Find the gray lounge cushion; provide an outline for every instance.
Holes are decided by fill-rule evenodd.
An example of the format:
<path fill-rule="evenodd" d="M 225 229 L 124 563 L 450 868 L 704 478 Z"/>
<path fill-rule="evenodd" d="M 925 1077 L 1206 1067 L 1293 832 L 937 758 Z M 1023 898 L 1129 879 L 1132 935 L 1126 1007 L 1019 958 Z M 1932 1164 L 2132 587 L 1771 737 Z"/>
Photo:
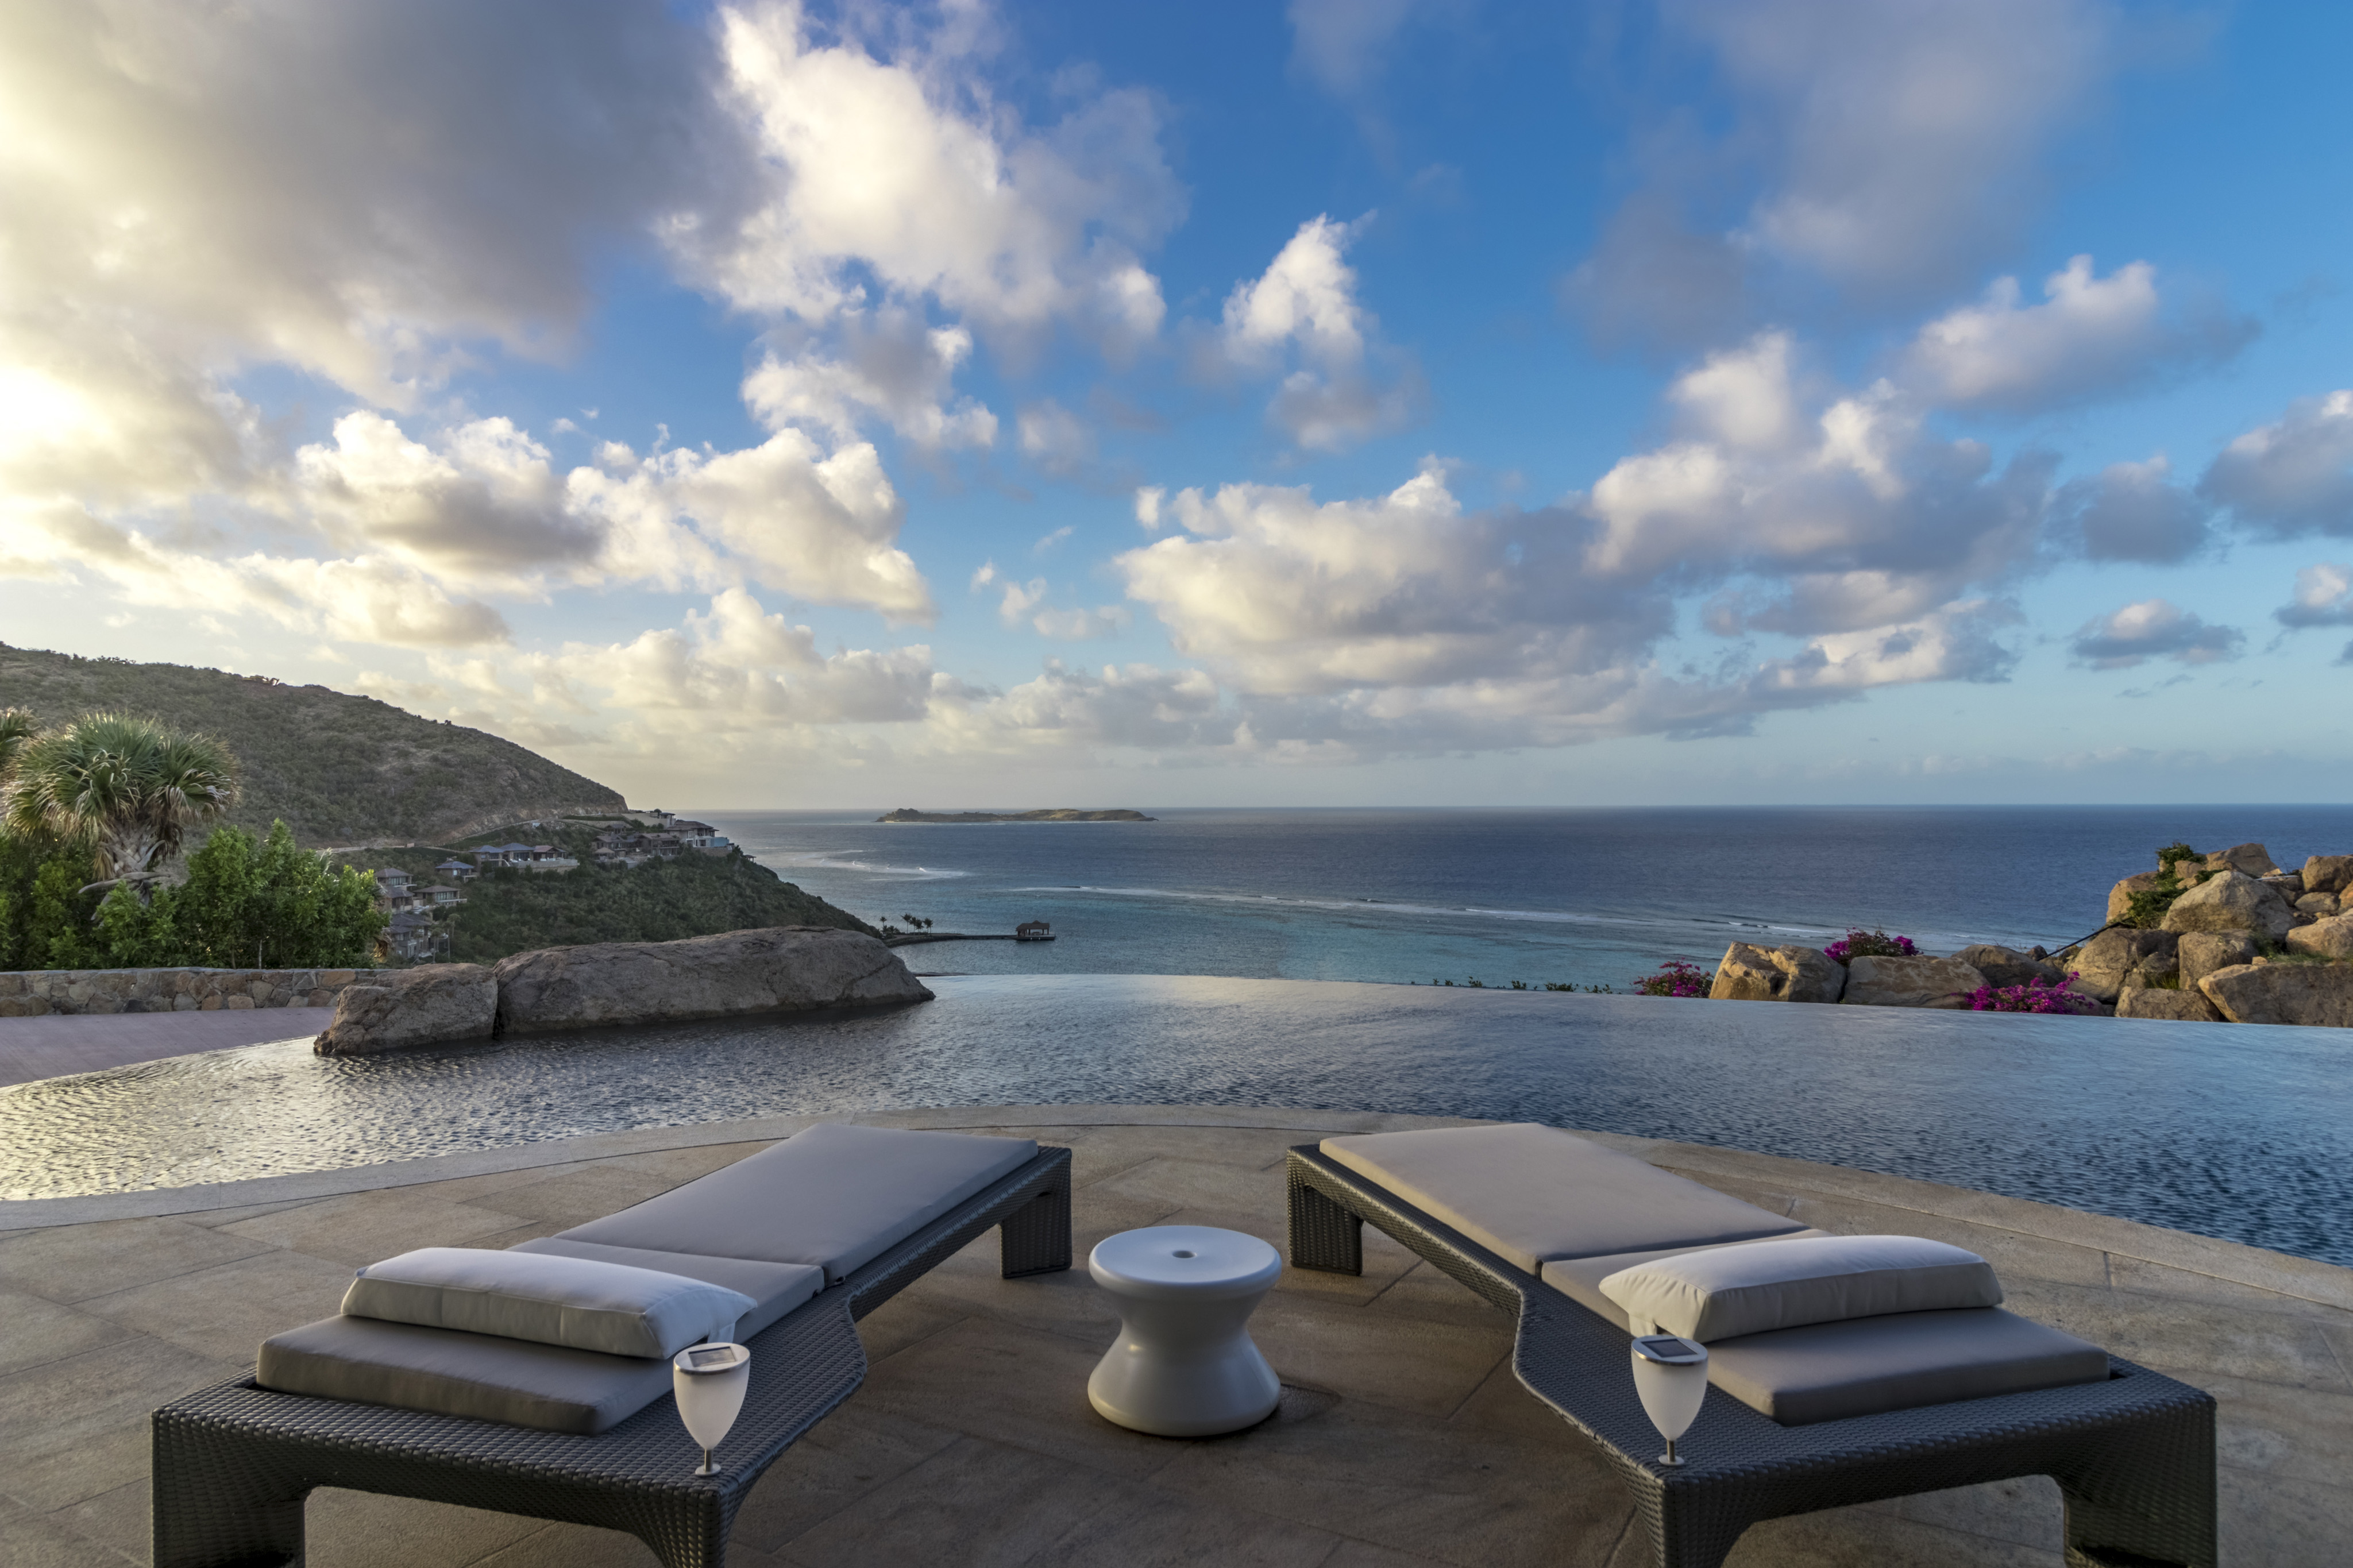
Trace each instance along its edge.
<path fill-rule="evenodd" d="M 1639 1332 L 1662 1331 L 1706 1343 L 1777 1330 L 1897 1313 L 1999 1306 L 2004 1296 L 1991 1266 L 1975 1253 L 1928 1238 L 1892 1234 L 1766 1240 L 1689 1252 L 1634 1264 L 1599 1280 L 1599 1292 L 1617 1304 Z"/>
<path fill-rule="evenodd" d="M 1794 1233 L 1808 1227 L 1627 1155 L 1558 1130 L 1532 1123 L 1332 1137 L 1320 1144 L 1323 1152 L 1532 1274 L 1546 1260 L 1661 1249 L 1682 1249 Z"/>
<path fill-rule="evenodd" d="M 1830 1233 L 1807 1228 L 1761 1242 L 1722 1243 L 1711 1247 L 1694 1248 L 1677 1247 L 1647 1249 L 1628 1253 L 1545 1261 L 1538 1274 L 1544 1281 L 1616 1326 L 1632 1331 L 1626 1313 L 1599 1289 L 1601 1280 L 1622 1270 L 1663 1258 L 1685 1256 L 1727 1247 L 1763 1245 L 1821 1237 Z"/>
<path fill-rule="evenodd" d="M 670 1363 L 437 1328 L 339 1315 L 280 1334 L 263 1342 L 257 1365 L 261 1386 L 285 1393 L 380 1405 L 578 1434 L 600 1433 L 670 1392 L 672 1376 Z"/>
<path fill-rule="evenodd" d="M 1791 1328 L 1718 1342 L 1710 1346 L 1710 1379 L 1719 1388 L 1782 1425 L 1797 1425 L 2106 1379 L 2108 1355 L 2097 1346 L 1996 1307 L 1903 1313 Z"/>
<path fill-rule="evenodd" d="M 424 1247 L 362 1268 L 343 1298 L 345 1316 L 464 1331 L 632 1357 L 665 1360 L 691 1343 L 732 1338 L 739 1319 L 756 1306 L 754 1297 L 701 1280 L 608 1260 L 462 1247 Z"/>
<path fill-rule="evenodd" d="M 617 1213 L 561 1233 L 562 1239 L 608 1246 L 809 1265 L 822 1268 L 829 1286 L 1037 1156 L 1033 1140 L 820 1123 L 719 1171 Z"/>
<path fill-rule="evenodd" d="M 606 1246 L 552 1237 L 525 1240 L 509 1250 L 599 1260 L 682 1276 L 743 1293 L 755 1303 L 736 1322 L 733 1338 L 748 1340 L 815 1295 L 824 1285 L 823 1270 L 814 1267 Z"/>

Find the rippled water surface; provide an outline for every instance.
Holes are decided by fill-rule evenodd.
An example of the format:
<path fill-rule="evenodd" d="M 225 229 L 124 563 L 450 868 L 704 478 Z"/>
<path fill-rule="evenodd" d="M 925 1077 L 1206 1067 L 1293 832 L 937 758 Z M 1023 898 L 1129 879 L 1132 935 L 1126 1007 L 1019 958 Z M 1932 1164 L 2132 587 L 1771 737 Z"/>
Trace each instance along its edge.
<path fill-rule="evenodd" d="M 1290 1106 L 1519 1119 L 1745 1148 L 1992 1190 L 2352 1265 L 2353 1031 L 1799 1006 L 1240 979 L 1094 975 L 962 977 L 933 981 L 939 1001 L 893 1013 L 798 1022 L 688 1026 L 361 1060 L 316 1058 L 302 1041 L 224 1051 L 0 1089 L 0 1195 L 20 1198 L 172 1186 L 513 1145 L 588 1133 L 778 1114 L 923 1105 L 1109 1102 Z"/>

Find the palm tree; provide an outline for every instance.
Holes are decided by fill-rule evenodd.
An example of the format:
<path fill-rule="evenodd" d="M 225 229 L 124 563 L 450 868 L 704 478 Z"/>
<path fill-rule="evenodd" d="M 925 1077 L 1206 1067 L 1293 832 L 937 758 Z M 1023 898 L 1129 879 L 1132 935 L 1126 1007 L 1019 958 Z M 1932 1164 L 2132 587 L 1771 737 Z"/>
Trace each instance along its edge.
<path fill-rule="evenodd" d="M 8 718 L 0 720 L 0 748 L 13 748 L 13 761 L 0 794 L 0 827 L 16 835 L 47 836 L 90 853 L 99 879 L 87 891 L 124 881 L 149 882 L 159 865 L 180 848 L 189 827 L 222 816 L 235 802 L 238 790 L 237 761 L 219 742 L 127 714 L 100 712 L 9 742 Z"/>
<path fill-rule="evenodd" d="M 28 710 L 7 708 L 0 710 L 0 786 L 5 786 L 17 752 L 25 742 L 37 733 L 40 726 L 37 716 Z"/>

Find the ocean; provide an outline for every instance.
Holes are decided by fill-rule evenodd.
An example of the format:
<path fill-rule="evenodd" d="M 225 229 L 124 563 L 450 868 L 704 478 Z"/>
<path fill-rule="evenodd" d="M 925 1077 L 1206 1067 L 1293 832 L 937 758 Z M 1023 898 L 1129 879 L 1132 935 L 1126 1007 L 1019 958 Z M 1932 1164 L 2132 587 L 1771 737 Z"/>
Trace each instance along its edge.
<path fill-rule="evenodd" d="M 2353 852 L 2353 805 L 2325 806 L 1695 808 L 1645 810 L 1152 809 L 1153 823 L 881 825 L 868 812 L 699 812 L 780 876 L 875 923 L 913 914 L 947 930 L 1004 933 L 1026 920 L 1050 921 L 1054 943 L 955 942 L 906 949 L 912 966 L 924 973 L 1152 973 L 1429 984 L 1609 985 L 1620 992 L 1669 959 L 1714 965 L 1731 941 L 1820 945 L 1855 925 L 1909 936 L 1932 953 L 1981 942 L 2054 949 L 2097 928 L 2115 880 L 2154 867 L 2156 847 L 2183 839 L 2204 851 L 2257 840 L 2289 868 L 2311 854 Z"/>

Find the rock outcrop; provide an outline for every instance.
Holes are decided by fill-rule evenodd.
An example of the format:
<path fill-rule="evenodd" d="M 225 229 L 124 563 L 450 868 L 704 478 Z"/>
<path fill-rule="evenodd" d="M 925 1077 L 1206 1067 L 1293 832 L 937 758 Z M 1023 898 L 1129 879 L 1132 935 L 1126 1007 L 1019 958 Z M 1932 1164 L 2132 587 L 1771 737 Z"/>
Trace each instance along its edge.
<path fill-rule="evenodd" d="M 1844 1005 L 1952 1008 L 1969 1009 L 1972 994 L 1987 984 L 1985 976 L 1973 966 L 1956 958 L 1923 956 L 1905 957 L 1867 956 L 1853 958 L 1847 965 L 1847 981 L 1840 1002 Z"/>
<path fill-rule="evenodd" d="M 2253 938 L 2242 932 L 2189 932 L 2180 936 L 2178 952 L 2179 984 L 2185 988 L 2196 987 L 2207 975 L 2226 968 L 2246 964 L 2258 955 L 2259 948 Z"/>
<path fill-rule="evenodd" d="M 2116 1016 L 2221 1023 L 2222 1016 L 2198 989 L 2171 989 L 2140 985 L 2122 992 L 2117 1001 Z"/>
<path fill-rule="evenodd" d="M 881 940 L 860 932 L 812 927 L 783 927 L 653 943 L 599 943 L 522 953 L 501 960 L 494 968 L 498 987 L 498 1031 L 501 1036 L 532 1035 L 582 1028 L 924 1001 L 934 996 Z"/>
<path fill-rule="evenodd" d="M 1952 956 L 1978 970 L 1990 985 L 2004 988 L 2025 985 L 2039 978 L 2050 986 L 2064 983 L 2068 972 L 2063 967 L 2021 951 L 1995 944 L 1974 944 L 1961 949 Z"/>
<path fill-rule="evenodd" d="M 2284 946 L 2290 951 L 2333 960 L 2353 958 L 2353 916 L 2334 916 L 2288 931 L 2284 939 Z"/>
<path fill-rule="evenodd" d="M 379 972 L 350 969 L 244 970 L 178 968 L 105 971 L 72 970 L 0 973 L 0 1018 L 57 1015 L 101 1015 L 205 1010 L 237 1010 L 331 1005 L 343 989 L 354 983 L 372 984 Z"/>
<path fill-rule="evenodd" d="M 2301 878 L 2307 893 L 2327 893 L 2341 896 L 2349 889 L 2353 889 L 2353 855 L 2342 856 L 2316 856 L 2308 858 L 2302 869 Z"/>
<path fill-rule="evenodd" d="M 2295 900 L 2294 909 L 2298 915 L 2309 916 L 2316 920 L 2327 919 L 2341 912 L 2340 900 L 2337 895 L 2322 892 L 2312 892 L 2305 894 Z"/>
<path fill-rule="evenodd" d="M 2164 879 L 2162 871 L 2151 871 L 2126 878 L 2115 884 L 2108 896 L 2105 920 L 2112 924 L 2124 919 L 2129 910 L 2131 898 L 2137 893 L 2156 889 Z"/>
<path fill-rule="evenodd" d="M 314 1042 L 314 1053 L 322 1056 L 368 1055 L 421 1046 L 487 1039 L 492 1035 L 499 993 L 491 970 L 473 964 L 436 964 L 385 973 L 369 983 L 346 985 L 340 992 L 334 1018 Z"/>
<path fill-rule="evenodd" d="M 2113 1004 L 2128 988 L 2157 985 L 2178 973 L 2178 947 L 2181 938 L 2173 931 L 2114 928 L 2100 933 L 2085 944 L 2069 966 L 2077 973 L 2074 988 L 2101 1001 Z"/>
<path fill-rule="evenodd" d="M 1711 999 L 1821 1003 L 1837 1003 L 1847 981 L 1847 970 L 1819 949 L 1792 945 L 1769 949 L 1736 942 L 1731 944 L 1720 964 L 1709 994 Z"/>
<path fill-rule="evenodd" d="M 2231 967 L 2211 973 L 2200 982 L 2200 989 L 2228 1021 L 2238 1023 L 2337 1026 L 2353 1026 L 2353 964 L 2261 963 Z"/>
<path fill-rule="evenodd" d="M 2209 870 L 2231 869 L 2253 878 L 2260 878 L 2278 873 L 2279 869 L 2263 844 L 2251 842 L 2209 855 L 2204 859 Z"/>
<path fill-rule="evenodd" d="M 2178 897 L 2164 915 L 2163 930 L 2173 932 L 2205 931 L 2239 931 L 2277 941 L 2295 925 L 2294 910 L 2276 890 L 2244 872 L 2232 870 L 2211 877 Z"/>

